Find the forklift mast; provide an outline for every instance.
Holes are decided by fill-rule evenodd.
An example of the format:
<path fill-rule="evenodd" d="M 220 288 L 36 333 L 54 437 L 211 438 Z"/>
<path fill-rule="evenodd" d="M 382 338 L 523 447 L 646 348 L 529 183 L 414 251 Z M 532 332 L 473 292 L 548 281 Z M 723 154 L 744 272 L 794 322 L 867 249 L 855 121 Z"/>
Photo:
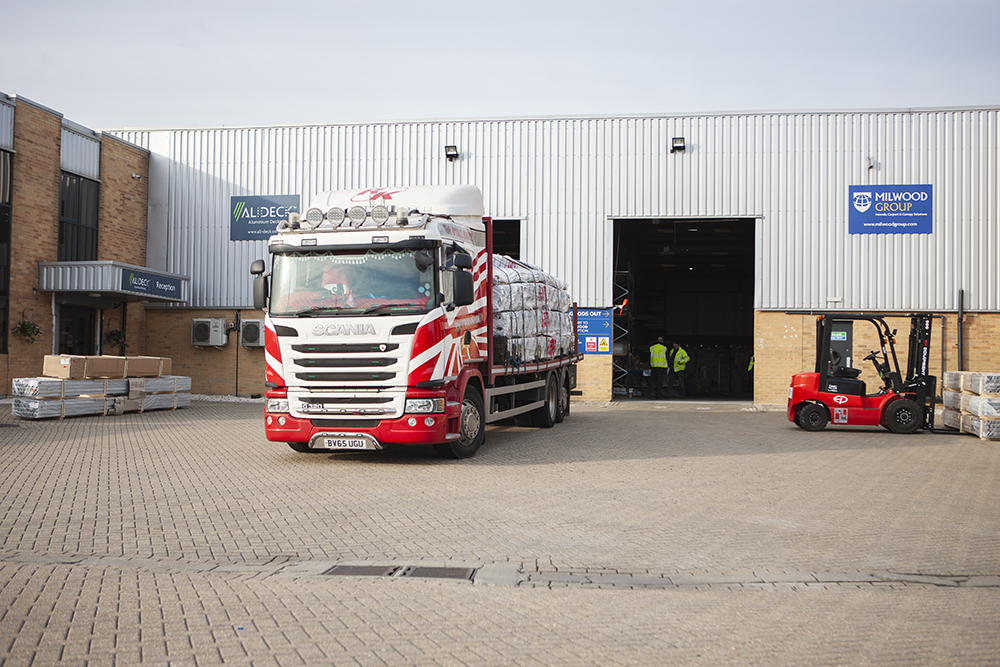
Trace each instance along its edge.
<path fill-rule="evenodd" d="M 929 375 L 930 352 L 930 345 L 932 318 L 931 314 L 916 314 L 911 316 L 911 331 L 910 331 L 906 382 L 910 382 L 919 377 L 925 377 Z"/>

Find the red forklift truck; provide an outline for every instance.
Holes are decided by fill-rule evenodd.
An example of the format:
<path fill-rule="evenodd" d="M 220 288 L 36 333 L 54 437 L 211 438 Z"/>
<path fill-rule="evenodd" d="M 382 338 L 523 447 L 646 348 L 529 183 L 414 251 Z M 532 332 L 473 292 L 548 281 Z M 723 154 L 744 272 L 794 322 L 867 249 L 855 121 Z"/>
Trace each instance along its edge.
<path fill-rule="evenodd" d="M 882 426 L 895 433 L 912 433 L 923 427 L 933 431 L 935 409 L 936 377 L 929 375 L 930 346 L 932 314 L 912 314 L 906 377 L 901 374 L 895 348 L 895 330 L 890 330 L 884 318 L 890 315 L 852 315 L 837 313 L 820 313 L 817 318 L 815 372 L 795 374 L 792 378 L 787 406 L 788 419 L 807 431 L 820 431 L 828 424 Z M 841 364 L 845 359 L 830 345 L 836 322 L 854 322 L 867 321 L 876 327 L 881 350 L 872 352 L 863 359 L 872 362 L 883 385 L 874 393 L 867 393 L 865 382 L 859 378 L 861 371 Z"/>

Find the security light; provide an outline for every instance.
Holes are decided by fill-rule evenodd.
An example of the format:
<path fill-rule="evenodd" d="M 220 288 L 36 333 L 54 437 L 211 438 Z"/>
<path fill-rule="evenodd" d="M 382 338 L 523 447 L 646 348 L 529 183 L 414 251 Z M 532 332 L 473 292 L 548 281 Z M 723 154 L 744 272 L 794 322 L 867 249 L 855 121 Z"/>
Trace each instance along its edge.
<path fill-rule="evenodd" d="M 678 152 L 683 152 L 686 150 L 685 139 L 682 137 L 673 137 L 671 143 L 671 153 Z"/>
<path fill-rule="evenodd" d="M 458 147 L 454 145 L 445 145 L 445 155 L 449 162 L 453 161 L 459 157 Z"/>

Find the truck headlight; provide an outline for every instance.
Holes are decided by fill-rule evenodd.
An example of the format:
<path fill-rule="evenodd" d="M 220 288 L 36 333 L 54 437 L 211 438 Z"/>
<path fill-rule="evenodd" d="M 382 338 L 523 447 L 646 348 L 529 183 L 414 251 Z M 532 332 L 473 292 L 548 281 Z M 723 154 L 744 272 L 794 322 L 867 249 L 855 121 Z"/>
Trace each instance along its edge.
<path fill-rule="evenodd" d="M 407 398 L 405 404 L 405 413 L 440 413 L 444 411 L 444 398 Z"/>
<path fill-rule="evenodd" d="M 271 413 L 289 413 L 289 404 L 287 398 L 267 398 L 265 406 L 266 412 Z"/>

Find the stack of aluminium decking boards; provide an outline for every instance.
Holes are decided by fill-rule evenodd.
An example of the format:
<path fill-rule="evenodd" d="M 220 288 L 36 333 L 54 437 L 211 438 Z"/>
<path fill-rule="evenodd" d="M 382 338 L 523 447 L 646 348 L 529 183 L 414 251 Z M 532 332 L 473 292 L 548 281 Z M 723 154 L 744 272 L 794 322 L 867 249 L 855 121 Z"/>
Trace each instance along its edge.
<path fill-rule="evenodd" d="M 949 371 L 945 373 L 943 396 L 944 410 L 942 420 L 945 425 L 979 437 L 985 440 L 1000 440 L 1000 373 L 992 373 Z"/>
<path fill-rule="evenodd" d="M 62 418 L 87 415 L 115 415 L 127 412 L 143 412 L 151 410 L 173 409 L 190 406 L 191 377 L 170 375 L 170 359 L 153 357 L 86 357 L 67 355 L 46 357 L 42 377 L 14 378 L 12 415 L 26 419 Z"/>

